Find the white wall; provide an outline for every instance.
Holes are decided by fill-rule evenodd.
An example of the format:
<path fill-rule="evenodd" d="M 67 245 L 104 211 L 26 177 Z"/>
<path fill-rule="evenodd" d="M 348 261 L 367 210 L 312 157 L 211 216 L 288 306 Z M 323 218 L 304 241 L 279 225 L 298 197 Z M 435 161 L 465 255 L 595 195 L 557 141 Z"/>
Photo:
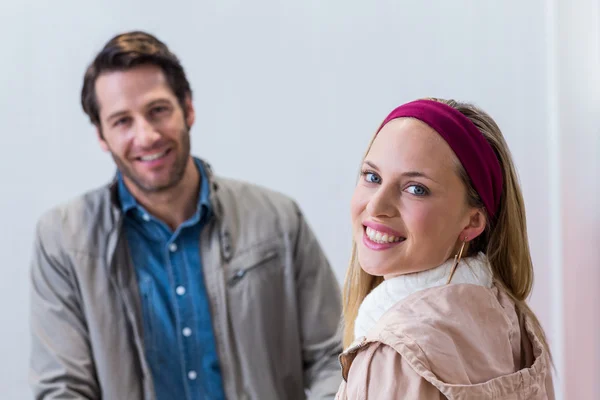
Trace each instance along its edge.
<path fill-rule="evenodd" d="M 562 297 L 553 290 L 560 278 L 561 263 L 552 262 L 549 248 L 555 243 L 558 212 L 555 199 L 560 182 L 549 172 L 559 167 L 560 150 L 553 144 L 561 128 L 551 114 L 557 86 L 554 68 L 556 44 L 552 35 L 558 35 L 549 4 L 541 0 L 490 2 L 459 0 L 451 2 L 346 1 L 176 1 L 168 2 L 121 0 L 88 2 L 66 0 L 49 3 L 29 1 L 2 2 L 0 32 L 3 38 L 0 97 L 0 129 L 5 152 L 0 163 L 4 183 L 0 206 L 0 251 L 5 257 L 0 293 L 2 328 L 0 335 L 0 397 L 20 400 L 29 396 L 26 380 L 28 350 L 28 267 L 33 229 L 38 216 L 51 206 L 107 181 L 113 172 L 112 161 L 97 147 L 92 128 L 78 105 L 83 70 L 103 44 L 116 33 L 141 28 L 159 35 L 181 58 L 194 88 L 197 119 L 192 135 L 193 152 L 209 160 L 219 174 L 257 182 L 288 194 L 298 199 L 341 280 L 348 260 L 350 240 L 349 204 L 360 157 L 375 127 L 395 105 L 422 96 L 450 97 L 472 101 L 489 111 L 504 130 L 519 169 L 526 199 L 530 237 L 537 277 L 532 303 L 552 340 L 562 338 Z M 589 228 L 597 243 L 600 233 Z M 597 167 L 590 154 L 588 167 Z M 597 184 L 592 195 L 599 196 Z M 563 347 L 553 342 L 559 353 Z"/>
<path fill-rule="evenodd" d="M 600 370 L 600 292 L 598 288 L 600 281 L 600 2 L 596 0 L 555 1 L 555 44 L 554 48 L 556 96 L 555 107 L 552 114 L 556 123 L 558 152 L 560 205 L 561 210 L 559 232 L 557 245 L 562 248 L 560 258 L 562 262 L 562 289 L 564 301 L 563 361 L 565 399 L 600 399 L 600 384 L 598 378 Z"/>

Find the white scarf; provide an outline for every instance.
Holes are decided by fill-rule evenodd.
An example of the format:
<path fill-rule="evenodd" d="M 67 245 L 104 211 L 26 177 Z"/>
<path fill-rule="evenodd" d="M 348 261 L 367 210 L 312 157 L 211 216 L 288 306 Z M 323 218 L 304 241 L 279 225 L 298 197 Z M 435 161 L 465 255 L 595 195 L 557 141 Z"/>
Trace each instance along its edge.
<path fill-rule="evenodd" d="M 410 295 L 422 290 L 445 285 L 455 259 L 451 259 L 439 266 L 425 271 L 398 276 L 384 281 L 366 296 L 359 309 L 354 328 L 355 339 L 365 335 L 374 327 L 377 322 L 390 308 Z M 450 284 L 473 284 L 488 287 L 492 286 L 493 277 L 487 257 L 480 252 L 477 256 L 463 259 L 459 263 Z"/>

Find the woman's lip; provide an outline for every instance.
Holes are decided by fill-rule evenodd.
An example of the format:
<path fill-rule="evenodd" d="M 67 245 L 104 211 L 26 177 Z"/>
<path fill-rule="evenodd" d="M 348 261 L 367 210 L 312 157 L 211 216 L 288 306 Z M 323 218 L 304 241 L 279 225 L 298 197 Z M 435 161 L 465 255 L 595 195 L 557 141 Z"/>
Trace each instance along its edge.
<path fill-rule="evenodd" d="M 400 233 L 382 224 L 377 223 L 370 221 L 364 221 L 363 224 L 365 226 L 382 233 L 385 233 L 392 236 L 399 237 L 403 238 L 405 236 Z"/>

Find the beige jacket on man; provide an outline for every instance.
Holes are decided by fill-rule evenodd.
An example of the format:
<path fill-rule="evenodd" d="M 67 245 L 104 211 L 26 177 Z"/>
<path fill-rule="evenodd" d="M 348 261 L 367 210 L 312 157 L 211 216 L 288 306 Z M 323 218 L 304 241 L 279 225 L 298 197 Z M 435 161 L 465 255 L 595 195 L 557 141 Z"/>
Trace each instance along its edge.
<path fill-rule="evenodd" d="M 226 396 L 232 400 L 255 399 L 333 399 L 341 379 L 337 356 L 342 351 L 339 325 L 341 302 L 339 286 L 320 246 L 296 204 L 285 196 L 241 182 L 214 178 L 206 165 L 211 185 L 211 202 L 215 215 L 203 229 L 200 243 L 203 269 Z M 89 193 L 44 215 L 38 224 L 31 273 L 31 332 L 32 338 L 30 379 L 35 399 L 43 400 L 66 399 L 147 400 L 155 399 L 151 374 L 144 354 L 139 294 L 135 271 L 129 256 L 116 189 L 113 184 Z"/>
<path fill-rule="evenodd" d="M 409 295 L 386 311 L 365 336 L 359 338 L 340 356 L 344 380 L 336 398 L 340 400 L 429 399 L 474 399 L 531 400 L 554 399 L 550 363 L 546 352 L 528 320 L 519 316 L 512 301 L 504 291 L 490 281 L 489 285 L 466 283 L 436 285 Z"/>

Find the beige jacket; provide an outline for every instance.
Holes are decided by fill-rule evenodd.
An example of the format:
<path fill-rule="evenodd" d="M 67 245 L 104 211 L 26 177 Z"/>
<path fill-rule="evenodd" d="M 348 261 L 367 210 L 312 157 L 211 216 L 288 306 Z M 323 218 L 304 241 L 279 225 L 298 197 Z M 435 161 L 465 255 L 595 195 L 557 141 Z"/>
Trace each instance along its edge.
<path fill-rule="evenodd" d="M 247 399 L 332 399 L 341 381 L 338 355 L 342 349 L 338 327 L 341 310 L 341 298 L 338 283 L 315 236 L 295 203 L 283 195 L 245 183 L 213 177 L 209 172 L 212 203 L 215 215 L 203 229 L 200 242 L 204 277 L 210 303 L 225 392 L 228 399 L 242 400 Z M 138 287 L 125 236 L 122 230 L 122 217 L 114 184 L 84 195 L 45 214 L 38 223 L 31 268 L 31 353 L 30 380 L 35 400 L 72 399 L 151 400 L 155 398 L 151 373 L 145 358 Z"/>
<path fill-rule="evenodd" d="M 335 398 L 340 400 L 395 399 L 476 399 L 531 400 L 554 399 L 550 364 L 546 352 L 528 320 L 519 316 L 512 301 L 507 294 L 491 281 L 491 275 L 487 273 L 471 282 L 446 284 L 433 284 L 436 278 L 408 286 L 410 294 L 404 293 L 401 300 L 388 308 L 382 299 L 393 300 L 395 292 L 385 287 L 379 290 L 379 299 L 369 304 L 370 310 L 385 311 L 372 327 L 340 356 L 344 379 Z M 446 276 L 449 265 L 437 268 L 438 277 Z M 469 267 L 460 265 L 458 271 L 467 272 Z M 420 291 L 419 286 L 430 286 Z"/>

